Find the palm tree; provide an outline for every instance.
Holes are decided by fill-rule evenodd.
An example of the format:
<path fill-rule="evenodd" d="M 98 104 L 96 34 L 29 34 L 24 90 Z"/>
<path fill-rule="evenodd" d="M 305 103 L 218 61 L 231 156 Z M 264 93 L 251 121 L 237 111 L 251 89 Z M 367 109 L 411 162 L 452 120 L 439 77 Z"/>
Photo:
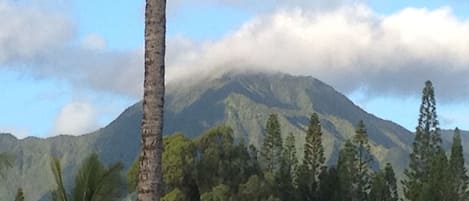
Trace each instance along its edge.
<path fill-rule="evenodd" d="M 143 118 L 141 126 L 142 133 L 141 140 L 141 148 L 139 160 L 139 173 L 137 189 L 137 201 L 159 201 L 162 193 L 162 139 L 163 117 L 163 110 L 165 87 L 164 83 L 165 57 L 165 44 L 166 16 L 165 12 L 166 6 L 166 0 L 146 0 L 145 19 L 145 64 L 143 110 Z"/>
<path fill-rule="evenodd" d="M 123 183 L 120 172 L 123 168 L 122 163 L 117 163 L 107 168 L 100 162 L 96 154 L 92 154 L 84 160 L 75 178 L 75 185 L 71 194 L 67 194 L 64 185 L 60 162 L 58 159 L 52 159 L 51 164 L 51 168 L 58 188 L 52 192 L 52 201 L 101 201 L 116 200 L 121 194 Z"/>

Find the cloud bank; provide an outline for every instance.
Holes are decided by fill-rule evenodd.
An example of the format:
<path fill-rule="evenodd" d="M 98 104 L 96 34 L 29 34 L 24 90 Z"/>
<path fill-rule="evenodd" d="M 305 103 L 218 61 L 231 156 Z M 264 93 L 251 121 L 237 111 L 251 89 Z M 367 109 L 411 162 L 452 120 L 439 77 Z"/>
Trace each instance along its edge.
<path fill-rule="evenodd" d="M 298 0 L 288 4 L 302 7 L 289 7 L 280 1 L 272 4 L 279 8 L 269 14 L 261 14 L 219 40 L 206 42 L 195 42 L 185 36 L 168 36 L 167 53 L 167 83 L 187 78 L 195 73 L 215 77 L 231 71 L 276 71 L 294 74 L 310 75 L 326 82 L 346 93 L 361 89 L 369 95 L 393 95 L 404 96 L 413 95 L 422 88 L 423 82 L 428 79 L 433 80 L 437 89 L 438 96 L 444 101 L 461 101 L 469 97 L 469 64 L 469 22 L 457 18 L 448 7 L 432 10 L 413 8 L 408 8 L 390 15 L 380 15 L 357 1 L 335 0 L 326 4 L 321 1 L 302 1 Z M 63 13 L 55 12 L 36 6 L 28 6 L 7 1 L 0 1 L 0 18 L 9 19 L 0 29 L 0 66 L 4 68 L 12 68 L 33 74 L 40 78 L 51 77 L 66 80 L 75 87 L 136 98 L 140 98 L 143 74 L 143 48 L 118 52 L 106 50 L 106 40 L 97 35 L 91 34 L 76 45 L 75 26 Z M 212 3 L 243 4 L 247 1 L 213 0 L 203 0 Z"/>
<path fill-rule="evenodd" d="M 107 92 L 130 97 L 140 97 L 143 73 L 143 48 L 139 49 L 123 51 L 111 51 L 106 49 L 107 44 L 105 39 L 95 34 L 87 35 L 77 46 L 76 26 L 64 13 L 33 4 L 21 3 L 5 0 L 0 0 L 0 19 L 5 19 L 0 27 L 0 67 L 31 74 L 39 78 L 54 78 L 68 81 L 73 87 L 81 89 L 88 89 L 100 92 Z"/>
<path fill-rule="evenodd" d="M 434 10 L 408 8 L 388 16 L 382 16 L 374 12 L 366 6 L 357 4 L 352 6 L 342 7 L 329 12 L 311 12 L 301 8 L 278 11 L 270 15 L 260 16 L 246 23 L 236 31 L 218 41 L 195 45 L 191 44 L 185 39 L 179 39 L 167 48 L 181 48 L 178 55 L 169 55 L 173 60 L 168 61 L 168 80 L 176 80 L 204 70 L 207 75 L 220 74 L 230 71 L 276 71 L 294 74 L 311 75 L 324 81 L 346 93 L 363 88 L 368 95 L 413 95 L 422 88 L 424 81 L 428 79 L 433 80 L 437 88 L 438 96 L 445 101 L 469 99 L 469 80 L 464 78 L 469 76 L 469 23 L 454 16 L 450 8 L 442 8 Z"/>

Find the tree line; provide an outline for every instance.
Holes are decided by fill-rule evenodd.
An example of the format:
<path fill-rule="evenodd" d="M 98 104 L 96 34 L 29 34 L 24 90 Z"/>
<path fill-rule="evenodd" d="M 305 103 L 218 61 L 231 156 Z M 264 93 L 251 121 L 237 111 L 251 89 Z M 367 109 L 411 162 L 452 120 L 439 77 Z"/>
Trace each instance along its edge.
<path fill-rule="evenodd" d="M 366 127 L 362 120 L 358 123 L 354 136 L 346 141 L 339 154 L 337 165 L 329 167 L 325 165 L 324 149 L 322 143 L 322 131 L 318 115 L 314 112 L 311 116 L 304 141 L 303 158 L 298 160 L 295 135 L 290 132 L 283 141 L 281 130 L 277 114 L 271 114 L 266 123 L 264 140 L 259 150 L 253 145 L 246 146 L 243 142 L 236 142 L 233 136 L 233 130 L 226 126 L 220 126 L 210 129 L 199 137 L 193 140 L 186 138 L 182 133 L 164 137 L 163 168 L 163 176 L 164 188 L 162 200 L 167 201 L 216 201 L 245 200 L 268 201 L 348 201 L 352 200 L 389 201 L 397 201 L 398 197 L 396 180 L 392 166 L 388 163 L 381 171 L 375 171 L 370 167 L 373 160 L 370 149 Z M 135 189 L 137 170 L 136 162 L 129 172 L 128 176 L 131 192 Z"/>
<path fill-rule="evenodd" d="M 463 149 L 459 129 L 455 128 L 452 146 L 448 157 L 443 147 L 436 112 L 436 103 L 432 83 L 427 81 L 423 90 L 419 116 L 411 152 L 409 156 L 409 164 L 404 173 L 404 177 L 401 182 L 402 190 L 401 198 L 399 197 L 398 182 L 391 164 L 387 163 L 380 169 L 372 167 L 374 158 L 371 152 L 366 126 L 363 121 L 359 121 L 352 138 L 346 140 L 340 150 L 336 164 L 329 167 L 325 165 L 324 149 L 322 143 L 322 131 L 318 115 L 314 113 L 311 115 L 303 146 L 303 158 L 298 158 L 295 135 L 291 132 L 283 138 L 277 114 L 271 114 L 266 123 L 263 142 L 259 150 L 253 145 L 246 146 L 243 142 L 235 142 L 232 129 L 225 126 L 215 127 L 194 140 L 188 139 L 182 134 L 164 137 L 163 170 L 163 200 L 193 200 L 197 201 L 240 200 L 274 201 L 272 200 L 307 201 L 394 201 L 400 200 L 421 201 L 458 201 L 469 200 L 468 185 L 468 178 L 464 164 Z"/>

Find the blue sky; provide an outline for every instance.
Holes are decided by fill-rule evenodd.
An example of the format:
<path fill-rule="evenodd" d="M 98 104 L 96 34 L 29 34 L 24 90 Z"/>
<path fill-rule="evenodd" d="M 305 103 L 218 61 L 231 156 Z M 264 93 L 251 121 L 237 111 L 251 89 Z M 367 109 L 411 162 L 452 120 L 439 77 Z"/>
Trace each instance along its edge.
<path fill-rule="evenodd" d="M 3 31 L 13 41 L 25 46 L 25 51 L 13 49 L 0 39 L 0 93 L 4 95 L 0 100 L 0 132 L 11 132 L 20 137 L 31 135 L 45 137 L 60 133 L 79 134 L 92 131 L 107 124 L 126 108 L 140 99 L 138 88 L 141 72 L 132 68 L 139 67 L 143 45 L 143 21 L 144 1 L 112 0 L 72 0 L 68 1 L 48 0 L 24 0 L 19 2 L 11 0 L 0 0 L 0 11 L 12 19 L 20 15 L 23 20 L 18 22 L 41 26 L 35 30 L 35 26 L 27 30 L 17 29 L 0 29 L 0 36 Z M 319 25 L 311 19 L 329 19 L 327 13 L 333 13 L 338 16 L 351 15 L 358 19 L 365 18 L 364 23 L 379 21 L 386 31 L 401 16 L 416 15 L 442 17 L 443 27 L 446 21 L 456 24 L 450 27 L 459 30 L 467 21 L 468 5 L 459 1 L 422 0 L 414 1 L 365 1 L 361 2 L 333 1 L 334 5 L 296 0 L 289 5 L 285 3 L 249 6 L 248 1 L 233 2 L 220 0 L 179 0 L 168 5 L 168 40 L 169 74 L 175 78 L 185 62 L 178 60 L 192 53 L 191 61 L 202 66 L 211 64 L 208 60 L 217 60 L 221 54 L 213 54 L 217 49 L 238 40 L 262 40 L 263 36 L 280 37 L 271 33 L 279 19 L 300 19 L 312 24 L 311 29 Z M 379 73 L 393 73 L 399 77 L 399 72 L 381 67 L 368 79 L 361 80 L 357 74 L 355 84 L 350 85 L 329 73 L 318 73 L 314 70 L 298 68 L 286 72 L 294 74 L 310 74 L 330 84 L 351 98 L 354 102 L 375 115 L 398 123 L 413 131 L 418 113 L 420 91 L 425 79 L 433 79 L 432 74 L 414 79 L 399 86 L 395 86 Z M 469 130 L 468 106 L 469 98 L 467 91 L 450 93 L 451 86 L 469 87 L 466 82 L 459 84 L 446 84 L 445 79 L 435 81 L 437 96 L 441 93 L 442 98 L 437 97 L 440 121 L 444 128 L 458 127 Z M 99 77 L 100 73 L 124 71 L 132 75 L 116 74 L 114 81 Z M 463 76 L 468 67 L 463 59 L 452 71 Z M 427 55 L 421 56 L 411 64 L 424 64 Z M 302 34 L 301 29 L 292 29 L 291 33 Z M 22 43 L 25 38 L 30 38 L 34 42 Z M 350 65 L 344 69 L 353 71 L 355 67 Z M 254 64 L 261 64 L 265 61 L 253 60 Z M 369 62 L 358 59 L 358 65 Z M 416 8 L 408 12 L 401 12 L 407 8 Z M 415 72 L 406 68 L 402 73 Z M 243 54 L 234 54 L 233 57 L 242 57 Z M 22 36 L 20 32 L 33 33 Z M 442 75 L 450 78 L 452 73 Z M 448 63 L 442 58 L 438 62 Z M 298 56 L 291 59 L 303 60 Z M 39 3 L 27 5 L 31 1 Z M 342 7 L 354 7 L 347 10 Z M 310 18 L 308 12 L 315 16 Z M 452 46 L 448 44 L 449 53 Z"/>

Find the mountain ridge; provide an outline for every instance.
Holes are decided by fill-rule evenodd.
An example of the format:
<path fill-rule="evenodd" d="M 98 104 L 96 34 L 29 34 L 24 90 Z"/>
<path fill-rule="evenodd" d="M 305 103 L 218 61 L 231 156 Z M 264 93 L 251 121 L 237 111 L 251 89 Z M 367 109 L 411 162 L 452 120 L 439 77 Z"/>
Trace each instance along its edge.
<path fill-rule="evenodd" d="M 278 113 L 283 137 L 289 132 L 295 133 L 299 156 L 302 152 L 305 127 L 312 112 L 318 112 L 324 131 L 324 142 L 326 155 L 331 165 L 336 160 L 338 151 L 344 140 L 354 135 L 354 126 L 360 119 L 364 120 L 368 130 L 373 151 L 379 164 L 389 161 L 396 167 L 396 172 L 400 174 L 407 163 L 408 154 L 413 138 L 412 133 L 403 127 L 391 121 L 382 119 L 362 109 L 332 87 L 310 76 L 297 76 L 275 73 L 243 74 L 227 75 L 205 82 L 168 86 L 166 97 L 164 134 L 179 132 L 193 138 L 209 128 L 221 124 L 229 125 L 234 129 L 236 138 L 260 147 L 263 136 L 263 128 L 269 113 Z M 10 151 L 17 156 L 15 167 L 7 172 L 6 182 L 0 184 L 0 200 L 12 199 L 17 187 L 21 186 L 31 200 L 47 200 L 48 192 L 54 187 L 53 178 L 49 168 L 50 156 L 58 157 L 63 164 L 66 186 L 70 188 L 77 167 L 86 155 L 95 151 L 106 164 L 122 161 L 126 169 L 138 154 L 140 140 L 140 120 L 142 116 L 141 102 L 137 102 L 123 111 L 120 115 L 106 126 L 94 132 L 79 136 L 64 135 L 45 138 L 28 137 L 20 140 L 10 134 L 0 135 L 0 151 Z"/>

